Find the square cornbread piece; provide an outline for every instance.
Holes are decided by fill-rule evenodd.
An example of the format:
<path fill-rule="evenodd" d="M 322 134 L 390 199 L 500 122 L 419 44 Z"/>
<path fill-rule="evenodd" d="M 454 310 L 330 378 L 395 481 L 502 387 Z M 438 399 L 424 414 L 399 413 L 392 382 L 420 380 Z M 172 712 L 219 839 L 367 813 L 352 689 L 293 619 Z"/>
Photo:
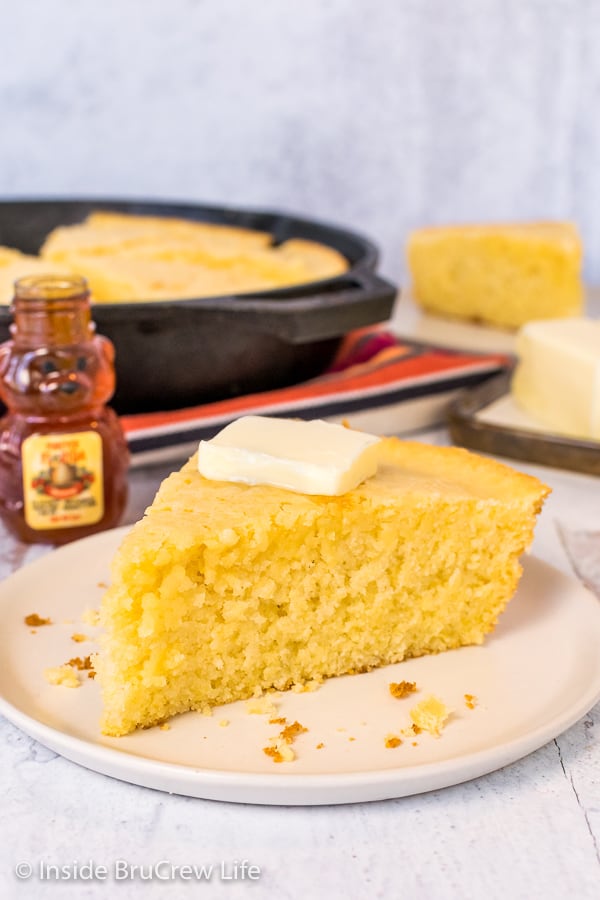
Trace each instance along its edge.
<path fill-rule="evenodd" d="M 102 690 L 104 734 L 121 735 L 187 710 L 202 709 L 319 678 L 360 671 L 420 655 L 483 642 L 515 590 L 521 571 L 519 557 L 532 541 L 534 523 L 548 489 L 536 479 L 457 448 L 441 448 L 389 438 L 382 441 L 378 474 L 340 497 L 309 496 L 277 488 L 207 480 L 199 474 L 195 458 L 165 481 L 145 516 L 126 537 L 114 561 L 111 587 L 104 597 L 101 613 L 106 632 L 95 664 Z"/>
<path fill-rule="evenodd" d="M 517 328 L 531 320 L 580 315 L 583 307 L 583 291 L 581 277 L 582 244 L 575 226 L 565 221 L 498 225 L 465 225 L 430 227 L 414 231 L 409 238 L 407 252 L 415 301 L 429 312 L 450 317 L 464 318 L 507 328 Z"/>

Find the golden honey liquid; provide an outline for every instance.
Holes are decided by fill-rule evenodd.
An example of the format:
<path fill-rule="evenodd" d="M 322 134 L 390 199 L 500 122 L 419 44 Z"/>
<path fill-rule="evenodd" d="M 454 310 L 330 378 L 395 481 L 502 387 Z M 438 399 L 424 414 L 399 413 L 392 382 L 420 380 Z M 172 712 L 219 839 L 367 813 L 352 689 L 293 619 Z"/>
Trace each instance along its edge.
<path fill-rule="evenodd" d="M 0 518 L 19 539 L 28 542 L 64 543 L 119 524 L 127 499 L 128 450 L 118 419 L 106 404 L 114 392 L 114 349 L 108 340 L 96 334 L 91 318 L 88 289 L 84 279 L 43 276 L 22 279 L 17 283 L 13 309 L 12 339 L 0 347 L 0 396 L 9 410 L 0 423 Z"/>

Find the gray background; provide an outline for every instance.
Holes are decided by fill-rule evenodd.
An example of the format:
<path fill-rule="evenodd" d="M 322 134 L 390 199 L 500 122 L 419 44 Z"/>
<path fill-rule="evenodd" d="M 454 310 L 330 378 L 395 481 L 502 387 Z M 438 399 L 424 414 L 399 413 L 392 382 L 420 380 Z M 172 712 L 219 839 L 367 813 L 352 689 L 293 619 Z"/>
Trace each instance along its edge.
<path fill-rule="evenodd" d="M 600 282 L 600 53 L 600 0 L 302 0 L 103 0 L 50 0 L 16 3 L 0 0 L 4 36 L 0 66 L 0 196 L 95 194 L 167 198 L 280 208 L 342 223 L 371 235 L 382 247 L 384 272 L 404 279 L 403 246 L 409 228 L 429 222 L 564 217 L 577 221 L 585 237 L 587 278 Z"/>

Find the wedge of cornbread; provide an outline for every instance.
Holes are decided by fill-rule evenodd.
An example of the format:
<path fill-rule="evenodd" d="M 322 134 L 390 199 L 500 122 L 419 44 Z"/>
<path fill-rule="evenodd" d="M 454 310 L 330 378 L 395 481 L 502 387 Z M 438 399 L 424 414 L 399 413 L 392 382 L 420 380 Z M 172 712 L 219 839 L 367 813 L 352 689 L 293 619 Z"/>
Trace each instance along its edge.
<path fill-rule="evenodd" d="M 409 238 L 407 252 L 415 301 L 428 311 L 452 317 L 465 318 L 503 327 L 516 328 L 531 320 L 580 315 L 583 307 L 583 292 L 581 280 L 582 245 L 575 226 L 564 221 L 502 225 L 467 225 L 425 228 L 414 231 Z"/>
<path fill-rule="evenodd" d="M 113 563 L 112 584 L 103 599 L 101 614 L 105 633 L 95 665 L 103 694 L 103 733 L 118 736 L 187 710 L 202 709 L 316 679 L 360 671 L 415 656 L 482 642 L 513 594 L 521 572 L 519 557 L 532 541 L 535 519 L 549 490 L 540 481 L 460 449 L 435 447 L 389 438 L 382 442 L 378 473 L 341 497 L 310 496 L 272 487 L 206 480 L 198 472 L 195 457 L 163 483 L 150 509 L 126 537 Z"/>

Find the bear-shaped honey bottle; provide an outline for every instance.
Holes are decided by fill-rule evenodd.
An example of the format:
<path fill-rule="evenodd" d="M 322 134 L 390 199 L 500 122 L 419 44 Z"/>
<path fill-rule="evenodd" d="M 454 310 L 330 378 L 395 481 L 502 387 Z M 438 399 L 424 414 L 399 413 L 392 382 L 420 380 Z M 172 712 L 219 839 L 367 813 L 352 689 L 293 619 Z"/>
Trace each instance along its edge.
<path fill-rule="evenodd" d="M 11 532 L 25 542 L 64 543 L 116 525 L 122 516 L 127 498 L 128 450 L 118 418 L 106 404 L 112 396 L 115 384 L 113 343 L 95 333 L 86 281 L 79 277 L 32 276 L 16 281 L 10 340 L 0 346 L 0 396 L 9 411 L 0 421 L 0 516 Z"/>

